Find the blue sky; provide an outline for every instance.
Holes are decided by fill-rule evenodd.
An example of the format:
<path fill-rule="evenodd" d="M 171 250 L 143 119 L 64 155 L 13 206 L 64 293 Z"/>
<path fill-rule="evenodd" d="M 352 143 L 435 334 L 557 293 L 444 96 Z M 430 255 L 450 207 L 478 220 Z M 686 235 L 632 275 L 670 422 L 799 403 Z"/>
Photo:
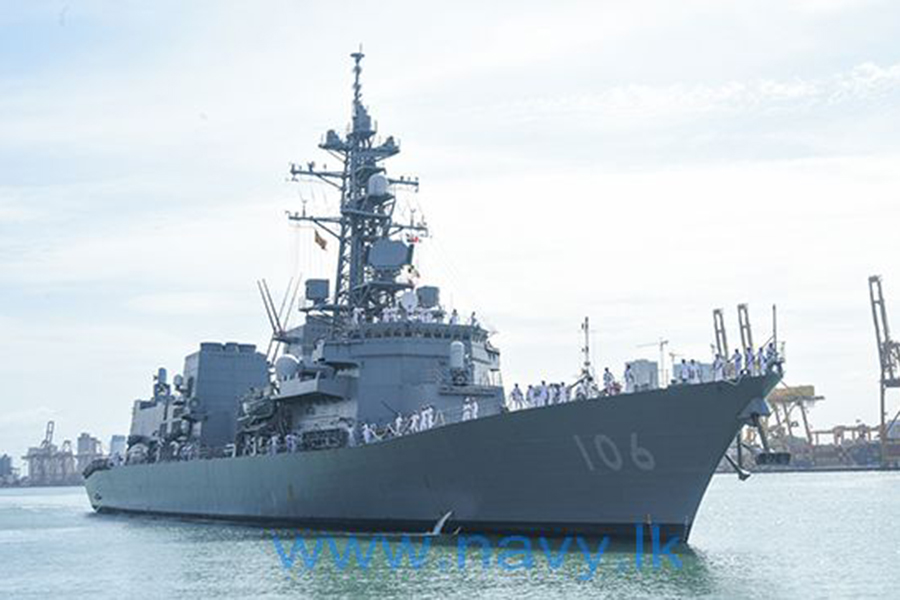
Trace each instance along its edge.
<path fill-rule="evenodd" d="M 398 136 L 405 152 L 393 162 L 393 173 L 417 173 L 422 192 L 403 201 L 426 215 L 435 235 L 420 249 L 420 269 L 460 310 L 476 309 L 498 332 L 507 382 L 571 378 L 578 366 L 578 322 L 587 314 L 594 320 L 597 362 L 619 368 L 625 360 L 656 353 L 637 346 L 666 336 L 677 353 L 706 359 L 712 339 L 710 310 L 723 305 L 734 336 L 736 303 L 749 301 L 758 335 L 768 334 L 770 305 L 780 305 L 780 333 L 788 342 L 788 383 L 814 383 L 827 400 L 812 413 L 816 427 L 877 418 L 877 373 L 865 278 L 882 273 L 893 315 L 900 319 L 897 225 L 900 221 L 900 6 L 886 1 L 772 1 L 430 3 L 414 2 L 4 2 L 0 11 L 0 330 L 6 343 L 0 349 L 0 451 L 18 455 L 41 437 L 44 421 L 54 417 L 61 437 L 126 432 L 132 400 L 146 395 L 156 366 L 179 370 L 182 358 L 204 340 L 266 342 L 267 326 L 253 283 L 260 276 L 282 288 L 292 274 L 323 272 L 328 260 L 310 246 L 310 232 L 290 228 L 283 210 L 299 208 L 301 197 L 320 210 L 334 206 L 326 191 L 285 182 L 289 161 L 325 160 L 314 148 L 325 129 L 344 127 L 349 112 L 350 51 L 365 44 L 364 96 L 384 133 Z"/>

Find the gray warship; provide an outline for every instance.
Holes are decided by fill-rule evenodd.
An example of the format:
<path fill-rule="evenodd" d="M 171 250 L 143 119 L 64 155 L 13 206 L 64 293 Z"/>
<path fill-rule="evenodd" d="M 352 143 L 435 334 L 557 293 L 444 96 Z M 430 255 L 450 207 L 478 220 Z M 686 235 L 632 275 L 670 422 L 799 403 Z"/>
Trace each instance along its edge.
<path fill-rule="evenodd" d="M 466 532 L 633 536 L 636 524 L 653 524 L 686 541 L 711 477 L 742 426 L 756 426 L 768 410 L 764 399 L 781 378 L 781 363 L 773 360 L 756 371 L 687 385 L 656 386 L 655 376 L 631 386 L 626 392 L 596 385 L 587 354 L 580 381 L 539 402 L 509 401 L 500 378 L 500 353 L 489 331 L 472 316 L 464 319 L 444 308 L 438 287 L 419 285 L 410 272 L 417 240 L 428 232 L 424 222 L 399 223 L 393 216 L 399 187 L 419 188 L 417 178 L 389 178 L 383 163 L 400 151 L 394 137 L 381 138 L 363 101 L 360 83 L 362 52 L 354 53 L 352 117 L 344 136 L 330 129 L 318 146 L 340 161 L 338 170 L 318 169 L 314 163 L 290 166 L 291 178 L 325 181 L 340 193 L 339 214 L 322 217 L 293 212 L 289 218 L 307 223 L 339 246 L 334 280 L 306 279 L 300 310 L 302 325 L 286 328 L 264 282 L 260 286 L 273 332 L 274 352 L 263 353 L 247 343 L 205 343 L 185 360 L 183 372 L 171 380 L 162 368 L 155 377 L 152 398 L 135 402 L 127 455 L 94 463 L 85 472 L 85 489 L 97 512 L 143 513 L 291 525 L 320 529 L 411 532 L 450 529 Z"/>

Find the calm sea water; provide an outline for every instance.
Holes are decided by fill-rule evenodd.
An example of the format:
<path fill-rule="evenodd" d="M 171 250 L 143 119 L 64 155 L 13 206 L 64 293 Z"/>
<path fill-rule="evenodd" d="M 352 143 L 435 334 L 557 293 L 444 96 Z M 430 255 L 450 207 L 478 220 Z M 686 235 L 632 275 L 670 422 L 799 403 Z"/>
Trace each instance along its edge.
<path fill-rule="evenodd" d="M 605 551 L 591 579 L 582 550 L 573 544 L 570 552 L 558 555 L 560 541 L 551 541 L 551 560 L 561 560 L 554 569 L 536 540 L 528 569 L 526 554 L 507 555 L 501 567 L 496 550 L 487 569 L 481 563 L 482 552 L 473 548 L 466 556 L 466 566 L 459 569 L 457 540 L 433 542 L 422 566 L 413 569 L 408 560 L 393 569 L 377 544 L 372 564 L 363 569 L 354 560 L 342 569 L 324 549 L 319 562 L 309 570 L 301 558 L 285 562 L 298 532 L 133 516 L 102 516 L 93 514 L 81 488 L 0 490 L 0 598 L 138 597 L 195 598 L 412 597 L 459 598 L 486 597 L 546 598 L 557 597 L 681 597 L 750 598 L 900 597 L 900 473 L 756 475 L 742 484 L 733 476 L 716 476 L 703 503 L 688 549 L 679 550 L 680 569 L 664 556 L 660 568 L 653 568 L 649 546 L 638 570 L 633 545 L 614 544 Z M 278 554 L 273 533 L 283 540 L 284 557 Z M 346 537 L 335 542 L 339 550 L 346 549 Z M 316 538 L 306 537 L 311 556 Z M 599 541 L 591 540 L 594 559 Z M 413 549 L 421 551 L 420 541 L 413 540 Z M 358 540 L 364 551 L 369 539 Z"/>

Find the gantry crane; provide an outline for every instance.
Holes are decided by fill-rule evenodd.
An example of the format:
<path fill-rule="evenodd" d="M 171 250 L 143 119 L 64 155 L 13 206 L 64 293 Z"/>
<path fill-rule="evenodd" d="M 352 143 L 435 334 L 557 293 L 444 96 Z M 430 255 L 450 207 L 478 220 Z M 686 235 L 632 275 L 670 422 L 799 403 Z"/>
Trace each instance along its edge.
<path fill-rule="evenodd" d="M 889 422 L 887 418 L 886 393 L 888 388 L 900 388 L 900 343 L 892 340 L 890 333 L 880 276 L 870 276 L 869 281 L 869 287 L 872 312 L 875 327 L 880 366 L 880 433 L 881 461 L 882 467 L 887 467 L 889 463 L 888 450 L 888 435 L 900 415 L 899 411 Z"/>

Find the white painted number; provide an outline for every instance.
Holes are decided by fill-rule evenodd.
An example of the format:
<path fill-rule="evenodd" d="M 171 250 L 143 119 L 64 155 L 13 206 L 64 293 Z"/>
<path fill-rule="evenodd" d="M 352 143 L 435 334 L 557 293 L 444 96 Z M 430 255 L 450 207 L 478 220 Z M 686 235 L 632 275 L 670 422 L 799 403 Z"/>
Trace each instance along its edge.
<path fill-rule="evenodd" d="M 597 434 L 594 438 L 594 442 L 598 455 L 607 467 L 615 471 L 619 471 L 622 467 L 622 458 L 620 453 L 614 442 L 608 436 L 601 434 Z"/>
<path fill-rule="evenodd" d="M 655 469 L 655 460 L 651 452 L 645 448 L 639 447 L 636 433 L 632 433 L 630 437 L 631 457 L 633 462 L 639 469 L 647 471 Z"/>
<path fill-rule="evenodd" d="M 590 452 L 579 435 L 575 434 L 573 439 L 589 471 L 595 471 L 597 467 L 593 456 L 596 455 L 600 462 L 612 471 L 620 471 L 623 466 L 623 457 L 618 447 L 610 437 L 603 434 L 596 434 L 593 439 L 595 452 Z M 655 459 L 650 451 L 638 445 L 638 436 L 633 432 L 630 436 L 630 458 L 634 466 L 643 471 L 649 471 L 655 469 Z"/>

